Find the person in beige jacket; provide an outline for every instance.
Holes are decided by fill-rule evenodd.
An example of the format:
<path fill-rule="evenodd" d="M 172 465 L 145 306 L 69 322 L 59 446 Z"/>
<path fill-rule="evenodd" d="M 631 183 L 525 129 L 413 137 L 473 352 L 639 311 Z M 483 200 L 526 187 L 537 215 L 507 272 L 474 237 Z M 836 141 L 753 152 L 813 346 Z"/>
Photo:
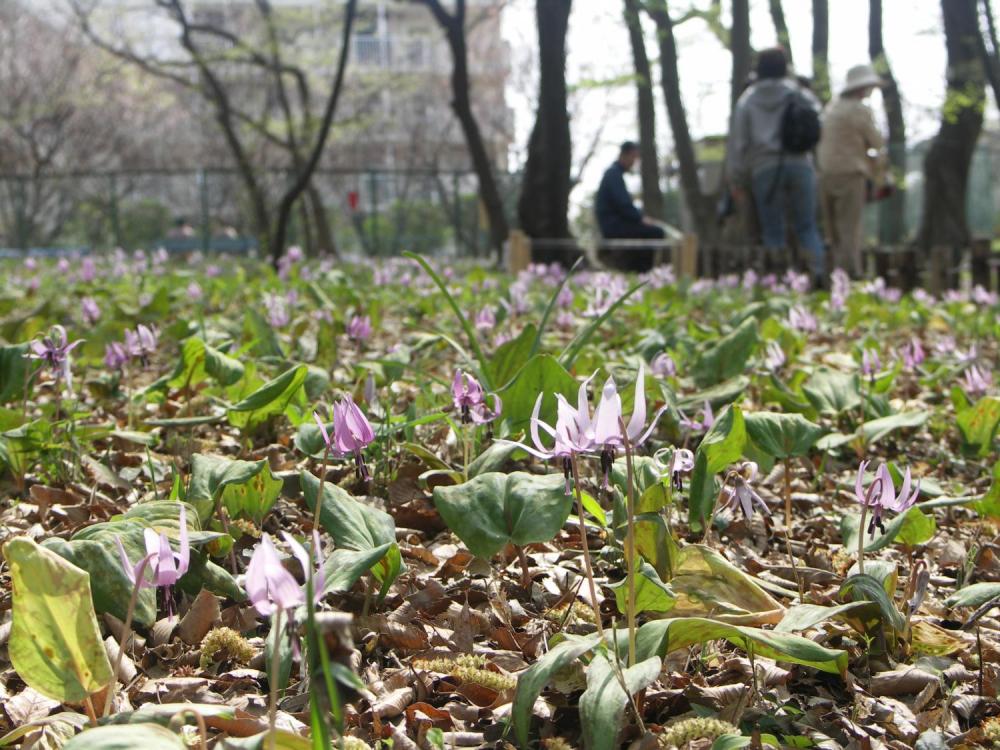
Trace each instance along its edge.
<path fill-rule="evenodd" d="M 820 175 L 820 199 L 825 232 L 830 249 L 830 268 L 842 268 L 854 278 L 862 277 L 863 212 L 870 184 L 881 184 L 885 161 L 883 137 L 875 123 L 873 113 L 864 100 L 883 82 L 870 65 L 858 65 L 848 71 L 846 85 L 837 98 L 828 105 L 822 116 L 822 133 L 817 152 Z"/>

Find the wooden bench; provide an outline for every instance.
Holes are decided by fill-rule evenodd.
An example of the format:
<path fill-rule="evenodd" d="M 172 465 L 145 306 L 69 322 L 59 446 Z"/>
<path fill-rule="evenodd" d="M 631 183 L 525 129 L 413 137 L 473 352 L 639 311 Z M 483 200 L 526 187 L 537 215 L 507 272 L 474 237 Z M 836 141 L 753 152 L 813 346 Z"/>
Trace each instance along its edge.
<path fill-rule="evenodd" d="M 660 239 L 610 239 L 598 238 L 586 244 L 571 238 L 531 238 L 519 230 L 513 230 L 507 242 L 507 268 L 513 273 L 518 273 L 535 260 L 546 262 L 556 260 L 564 263 L 582 255 L 594 266 L 617 265 L 608 262 L 608 258 L 618 255 L 627 257 L 636 254 L 652 254 L 652 266 L 667 263 L 672 264 L 678 276 L 696 276 L 698 272 L 698 244 L 696 235 L 675 235 Z"/>

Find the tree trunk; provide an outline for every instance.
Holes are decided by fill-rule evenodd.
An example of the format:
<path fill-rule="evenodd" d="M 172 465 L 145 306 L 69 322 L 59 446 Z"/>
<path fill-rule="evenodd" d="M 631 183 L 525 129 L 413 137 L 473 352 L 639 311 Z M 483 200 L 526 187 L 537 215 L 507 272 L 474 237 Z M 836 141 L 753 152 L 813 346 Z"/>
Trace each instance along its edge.
<path fill-rule="evenodd" d="M 769 0 L 769 7 L 770 13 L 777 37 L 778 44 L 784 48 L 788 60 L 789 66 L 794 66 L 789 32 L 784 14 L 781 0 Z"/>
<path fill-rule="evenodd" d="M 639 0 L 624 0 L 624 17 L 629 33 L 635 70 L 639 129 L 640 163 L 640 171 L 642 186 L 643 212 L 647 215 L 661 220 L 665 219 L 665 205 L 659 179 L 659 161 L 656 142 L 655 105 L 651 69 L 645 46 L 645 42 L 639 12 Z"/>
<path fill-rule="evenodd" d="M 311 180 L 306 190 L 311 211 L 313 224 L 315 225 L 317 251 L 320 256 L 329 255 L 338 256 L 332 230 L 320 192 Z"/>
<path fill-rule="evenodd" d="M 569 239 L 568 212 L 571 164 L 571 141 L 565 70 L 566 53 L 565 46 L 571 0 L 536 0 L 536 15 L 538 30 L 540 66 L 540 86 L 536 121 L 530 137 L 521 193 L 518 203 L 518 214 L 523 231 L 532 238 Z M 558 252 L 533 254 L 533 259 L 537 262 L 556 260 L 567 264 L 575 253 Z"/>
<path fill-rule="evenodd" d="M 870 0 L 869 31 L 869 53 L 873 66 L 886 83 L 882 88 L 882 96 L 888 123 L 888 150 L 889 166 L 896 188 L 894 194 L 884 201 L 880 209 L 880 241 L 890 244 L 900 243 L 905 235 L 905 212 L 906 134 L 900 93 L 883 46 L 883 0 Z"/>
<path fill-rule="evenodd" d="M 479 191 L 489 225 L 490 244 L 499 257 L 509 232 L 509 227 L 502 198 L 495 177 L 493 165 L 471 105 L 469 92 L 468 57 L 465 27 L 465 0 L 457 0 L 454 14 L 449 14 L 438 0 L 421 0 L 429 9 L 445 33 L 452 54 L 453 66 L 451 79 L 452 95 L 451 106 L 460 124 L 479 185 Z"/>
<path fill-rule="evenodd" d="M 750 5 L 749 0 L 732 0 L 732 25 L 730 35 L 730 43 L 732 58 L 731 98 L 731 113 L 735 108 L 736 102 L 746 86 L 750 75 L 751 69 L 752 48 L 750 38 Z"/>
<path fill-rule="evenodd" d="M 309 158 L 301 169 L 296 169 L 295 179 L 292 184 L 285 192 L 279 204 L 275 230 L 269 244 L 272 263 L 276 266 L 283 252 L 292 209 L 295 203 L 308 186 L 319 163 L 331 128 L 342 88 L 347 62 L 349 56 L 351 35 L 357 8 L 357 0 L 347 0 L 344 16 L 344 26 L 338 63 L 333 83 L 318 128 Z"/>
<path fill-rule="evenodd" d="M 980 53 L 982 57 L 987 77 L 993 91 L 996 103 L 1000 106 L 1000 46 L 998 42 L 996 26 L 991 0 L 982 0 L 983 14 L 986 24 L 986 28 L 982 34 L 978 35 Z"/>
<path fill-rule="evenodd" d="M 829 56 L 828 52 L 829 40 L 829 15 L 828 0 L 812 0 L 813 24 L 812 46 L 813 84 L 814 92 L 824 104 L 830 99 Z"/>
<path fill-rule="evenodd" d="M 710 196 L 704 195 L 701 188 L 697 159 L 693 142 L 690 133 L 680 89 L 677 50 L 672 21 L 665 2 L 661 0 L 646 7 L 658 27 L 662 87 L 675 146 L 675 153 L 679 166 L 681 187 L 695 230 L 703 242 L 710 241 L 714 238 L 716 228 L 714 203 Z"/>
<path fill-rule="evenodd" d="M 982 127 L 985 96 L 984 72 L 977 43 L 979 32 L 977 13 L 977 0 L 941 0 L 947 51 L 947 92 L 939 131 L 933 140 L 924 161 L 924 201 L 919 243 L 926 250 L 937 247 L 947 247 L 957 250 L 966 247 L 970 240 L 966 210 L 967 184 L 976 144 Z"/>

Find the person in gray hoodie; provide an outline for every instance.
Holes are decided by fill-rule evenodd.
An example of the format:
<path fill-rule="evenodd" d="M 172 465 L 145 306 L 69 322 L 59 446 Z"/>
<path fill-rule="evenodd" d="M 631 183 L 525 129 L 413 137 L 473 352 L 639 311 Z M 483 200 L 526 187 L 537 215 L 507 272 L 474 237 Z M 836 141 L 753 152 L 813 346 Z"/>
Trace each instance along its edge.
<path fill-rule="evenodd" d="M 816 176 L 810 153 L 790 153 L 782 148 L 782 122 L 786 107 L 793 98 L 818 112 L 821 106 L 814 95 L 788 74 L 787 56 L 780 47 L 760 51 L 756 66 L 756 79 L 738 99 L 733 115 L 728 142 L 726 166 L 734 197 L 738 203 L 753 197 L 764 245 L 768 251 L 786 247 L 786 216 L 790 214 L 798 243 L 808 253 L 810 269 L 815 280 L 820 284 L 824 275 L 825 249 L 817 224 L 817 199 Z"/>

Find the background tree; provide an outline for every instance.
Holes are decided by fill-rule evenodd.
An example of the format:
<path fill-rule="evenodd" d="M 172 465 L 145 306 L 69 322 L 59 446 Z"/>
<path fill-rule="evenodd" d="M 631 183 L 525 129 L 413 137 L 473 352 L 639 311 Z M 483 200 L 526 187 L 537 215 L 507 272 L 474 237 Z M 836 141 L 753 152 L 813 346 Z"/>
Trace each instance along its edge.
<path fill-rule="evenodd" d="M 674 142 L 674 149 L 679 169 L 682 192 L 696 232 L 703 241 L 709 241 L 715 236 L 716 226 L 714 197 L 704 193 L 701 186 L 697 156 L 690 132 L 680 87 L 677 47 L 674 32 L 674 24 L 665 0 L 647 0 L 645 8 L 657 26 L 659 45 L 661 73 L 661 84 Z"/>
<path fill-rule="evenodd" d="M 624 0 L 624 19 L 628 30 L 634 65 L 639 128 L 640 170 L 642 189 L 643 210 L 646 215 L 663 220 L 665 207 L 663 193 L 660 185 L 659 160 L 656 139 L 656 118 L 651 67 L 647 55 L 640 14 L 640 0 Z"/>
<path fill-rule="evenodd" d="M 889 164 L 896 186 L 895 193 L 883 202 L 880 211 L 880 238 L 883 242 L 894 243 L 901 241 L 905 233 L 905 217 L 906 133 L 900 93 L 885 51 L 883 41 L 883 0 L 869 0 L 869 53 L 873 66 L 885 82 L 881 90 L 888 123 L 888 152 Z"/>
<path fill-rule="evenodd" d="M 825 104 L 831 97 L 829 70 L 829 13 L 828 0 L 812 0 L 812 16 L 813 22 L 812 45 L 812 59 L 813 71 L 812 80 L 814 92 Z"/>
<path fill-rule="evenodd" d="M 979 50 L 980 38 L 977 14 L 977 0 L 941 0 L 947 55 L 947 86 L 939 130 L 932 141 L 924 161 L 924 189 L 923 212 L 918 242 L 925 249 L 942 246 L 960 250 L 969 243 L 970 235 L 967 220 L 967 188 L 971 162 L 982 126 L 985 97 L 985 76 Z"/>
<path fill-rule="evenodd" d="M 537 238 L 569 238 L 568 213 L 572 152 L 569 117 L 567 112 L 566 57 L 566 35 L 572 0 L 536 0 L 536 14 L 539 48 L 540 83 L 536 119 L 529 141 L 518 211 L 521 227 L 529 236 Z M 562 253 L 543 254 L 535 260 L 559 259 L 565 261 L 569 257 Z"/>
<path fill-rule="evenodd" d="M 509 230 L 502 199 L 495 178 L 493 160 L 487 149 L 471 105 L 466 38 L 466 0 L 456 0 L 454 13 L 449 13 L 439 0 L 417 0 L 426 5 L 444 32 L 451 52 L 453 65 L 451 79 L 451 106 L 461 126 L 478 181 L 480 194 L 490 227 L 490 239 L 493 249 L 499 254 L 508 235 Z"/>
<path fill-rule="evenodd" d="M 120 38 L 110 38 L 98 31 L 91 17 L 99 4 L 91 0 L 69 0 L 84 33 L 98 47 L 130 63 L 143 72 L 170 81 L 187 90 L 196 92 L 210 107 L 226 147 L 247 194 L 256 235 L 275 261 L 284 251 L 293 209 L 303 194 L 313 195 L 315 217 L 322 215 L 322 204 L 310 183 L 324 151 L 342 91 L 357 0 L 347 0 L 341 23 L 342 41 L 332 80 L 323 83 L 328 92 L 319 110 L 312 102 L 310 76 L 302 67 L 289 62 L 283 54 L 275 12 L 269 0 L 253 0 L 257 23 L 252 34 L 212 21 L 209 15 L 197 14 L 186 0 L 151 0 L 151 4 L 176 26 L 181 56 L 162 57 L 155 50 L 141 49 Z M 276 165 L 290 167 L 288 179 L 276 188 L 269 184 L 268 170 Z M 286 156 L 284 165 L 254 146 L 258 141 Z"/>
<path fill-rule="evenodd" d="M 736 102 L 745 87 L 751 73 L 753 52 L 750 39 L 750 5 L 749 0 L 732 0 L 732 23 L 730 35 L 730 48 L 732 57 L 731 88 L 731 111 L 735 108 Z"/>
<path fill-rule="evenodd" d="M 1000 108 L 1000 45 L 998 41 L 995 17 L 993 12 L 991 0 L 982 0 L 981 3 L 983 20 L 985 24 L 982 34 L 978 35 L 979 48 L 983 61 L 987 78 L 993 91 L 995 100 Z"/>
<path fill-rule="evenodd" d="M 784 48 L 790 67 L 794 66 L 792 51 L 790 40 L 790 36 L 785 17 L 781 0 L 769 0 L 769 9 L 772 21 L 774 26 L 778 44 Z"/>

